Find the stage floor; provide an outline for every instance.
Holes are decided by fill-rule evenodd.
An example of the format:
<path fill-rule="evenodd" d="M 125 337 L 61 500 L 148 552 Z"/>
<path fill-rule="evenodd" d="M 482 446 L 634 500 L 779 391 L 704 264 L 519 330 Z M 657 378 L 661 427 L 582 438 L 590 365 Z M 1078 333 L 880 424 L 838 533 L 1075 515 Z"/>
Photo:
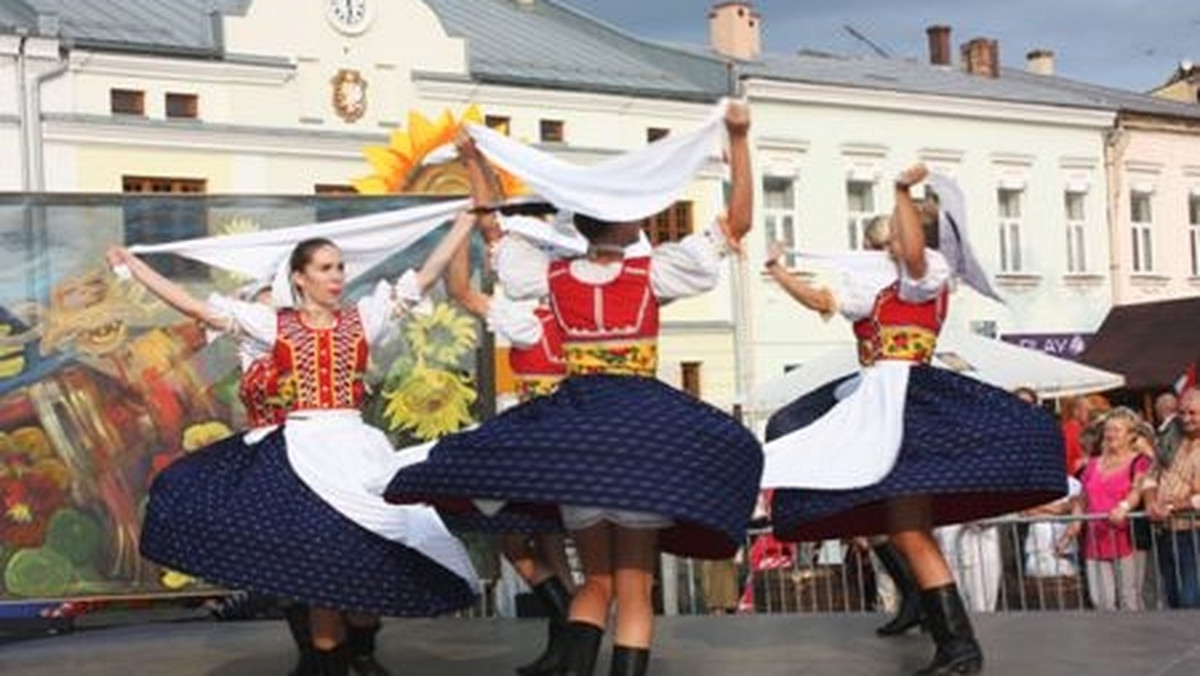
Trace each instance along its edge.
<path fill-rule="evenodd" d="M 923 665 L 932 653 L 928 638 L 915 634 L 897 639 L 877 639 L 872 632 L 882 615 L 799 615 L 661 618 L 650 671 L 653 676 L 783 675 L 830 676 L 908 674 Z M 63 635 L 21 641 L 0 646 L 0 673 L 27 676 L 159 675 L 258 676 L 286 673 L 295 659 L 283 621 L 218 622 L 193 620 L 80 630 Z M 1166 612 L 1141 614 L 1062 613 L 1013 613 L 976 616 L 976 627 L 987 654 L 986 675 L 1091 676 L 1193 676 L 1200 673 L 1200 612 Z M 511 667 L 532 656 L 540 645 L 545 626 L 537 620 L 441 619 L 387 621 L 380 636 L 380 659 L 399 676 L 491 676 L 511 674 Z M 596 674 L 607 674 L 607 647 Z"/>

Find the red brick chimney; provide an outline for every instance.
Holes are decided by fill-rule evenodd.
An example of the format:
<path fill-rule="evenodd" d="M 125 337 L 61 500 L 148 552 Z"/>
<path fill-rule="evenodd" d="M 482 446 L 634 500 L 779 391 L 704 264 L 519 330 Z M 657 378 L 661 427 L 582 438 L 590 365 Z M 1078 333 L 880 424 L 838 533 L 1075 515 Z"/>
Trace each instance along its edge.
<path fill-rule="evenodd" d="M 975 38 L 961 46 L 962 59 L 967 73 L 984 77 L 995 78 L 999 76 L 999 60 L 998 41 L 985 38 Z"/>
<path fill-rule="evenodd" d="M 926 28 L 928 43 L 930 64 L 935 65 L 951 65 L 952 60 L 951 47 L 951 27 L 944 25 L 933 25 Z"/>
<path fill-rule="evenodd" d="M 761 54 L 761 15 L 757 13 L 749 2 L 722 2 L 713 6 L 709 13 L 710 35 L 710 45 L 714 51 L 724 56 L 741 60 L 753 60 Z"/>

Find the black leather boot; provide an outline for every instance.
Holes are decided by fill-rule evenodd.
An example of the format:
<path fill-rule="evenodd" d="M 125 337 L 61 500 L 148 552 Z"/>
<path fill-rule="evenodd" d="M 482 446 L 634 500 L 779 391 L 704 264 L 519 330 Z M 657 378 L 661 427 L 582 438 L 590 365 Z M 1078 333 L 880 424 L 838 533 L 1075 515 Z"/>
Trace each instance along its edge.
<path fill-rule="evenodd" d="M 364 627 L 356 626 L 347 622 L 346 628 L 347 634 L 346 644 L 350 669 L 359 676 L 392 676 L 375 658 L 376 636 L 380 630 L 380 625 L 376 624 Z"/>
<path fill-rule="evenodd" d="M 981 648 L 974 636 L 969 617 L 956 585 L 951 584 L 921 591 L 920 597 L 925 619 L 936 645 L 936 651 L 933 661 L 923 669 L 917 672 L 918 676 L 944 676 L 979 673 L 982 669 L 983 659 Z"/>
<path fill-rule="evenodd" d="M 570 621 L 566 629 L 568 640 L 568 652 L 565 669 L 558 672 L 559 676 L 594 676 L 595 666 L 604 632 L 603 628 L 584 622 Z"/>
<path fill-rule="evenodd" d="M 917 585 L 907 562 L 897 548 L 888 541 L 871 547 L 893 581 L 900 598 L 896 615 L 886 623 L 876 629 L 877 635 L 886 637 L 900 635 L 922 624 L 921 610 Z"/>
<path fill-rule="evenodd" d="M 568 650 L 568 642 L 566 629 L 570 606 L 571 596 L 564 584 L 556 577 L 551 577 L 533 587 L 534 594 L 543 602 L 549 613 L 548 632 L 548 643 L 542 654 L 531 663 L 516 668 L 516 672 L 521 676 L 552 676 L 560 672 L 565 667 Z"/>
<path fill-rule="evenodd" d="M 314 668 L 312 672 L 313 676 L 349 676 L 349 663 L 347 647 L 344 643 L 331 650 L 322 650 L 317 648 L 313 649 L 314 663 Z"/>
<path fill-rule="evenodd" d="M 650 653 L 649 649 L 629 647 L 614 645 L 610 668 L 610 676 L 644 676 L 647 672 Z"/>
<path fill-rule="evenodd" d="M 291 635 L 298 650 L 298 660 L 296 666 L 288 672 L 288 676 L 309 676 L 313 673 L 314 659 L 309 620 L 309 609 L 305 604 L 293 603 L 283 608 L 283 613 Z"/>

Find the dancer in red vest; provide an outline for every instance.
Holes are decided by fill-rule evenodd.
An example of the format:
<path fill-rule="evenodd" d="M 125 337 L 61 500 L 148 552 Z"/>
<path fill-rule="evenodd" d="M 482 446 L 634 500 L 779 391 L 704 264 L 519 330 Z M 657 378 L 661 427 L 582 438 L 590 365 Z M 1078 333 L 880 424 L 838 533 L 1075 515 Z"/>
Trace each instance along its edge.
<path fill-rule="evenodd" d="M 576 212 L 573 222 L 589 243 L 586 256 L 555 260 L 521 239 L 505 237 L 497 248 L 497 272 L 506 293 L 528 298 L 547 297 L 561 332 L 569 376 L 553 394 L 526 402 L 473 430 L 444 438 L 432 449 L 426 462 L 399 471 L 385 493 L 391 501 L 425 501 L 451 508 L 468 498 L 557 505 L 578 549 L 586 580 L 571 603 L 569 631 L 570 649 L 564 675 L 591 676 L 613 604 L 617 608 L 610 673 L 622 676 L 646 674 L 653 632 L 652 581 L 659 550 L 702 558 L 729 558 L 741 544 L 756 499 L 762 459 L 758 441 L 734 418 L 656 379 L 660 302 L 711 290 L 719 275 L 722 254 L 738 244 L 751 225 L 752 188 L 748 152 L 749 112 L 743 105 L 730 105 L 726 112 L 732 184 L 728 219 L 677 243 L 661 244 L 648 256 L 630 256 L 625 252 L 639 237 L 639 224 L 607 222 Z"/>
<path fill-rule="evenodd" d="M 774 245 L 766 270 L 795 300 L 826 317 L 838 312 L 852 321 L 862 370 L 852 381 L 839 380 L 806 394 L 774 415 L 768 425 L 763 487 L 775 488 L 772 515 L 775 532 L 781 539 L 809 541 L 886 533 L 910 566 L 918 587 L 925 623 L 937 644 L 935 658 L 919 674 L 968 674 L 982 669 L 983 656 L 947 562 L 932 534 L 932 527 L 1013 512 L 1056 499 L 1066 491 L 1061 438 L 1052 417 L 1005 391 L 945 369 L 930 366 L 948 306 L 948 286 L 957 268 L 928 246 L 939 239 L 927 236 L 909 189 L 927 176 L 925 168 L 917 165 L 896 180 L 896 207 L 892 218 L 873 221 L 865 236 L 871 247 L 886 253 L 861 255 L 864 263 L 836 294 L 795 277 L 779 263 L 780 247 Z M 836 456 L 820 452 L 834 448 Z"/>
<path fill-rule="evenodd" d="M 370 345 L 381 341 L 441 274 L 451 255 L 470 232 L 475 217 L 464 212 L 421 270 L 410 270 L 395 283 L 379 282 L 368 296 L 351 305 L 341 302 L 345 273 L 340 249 L 327 239 L 309 239 L 296 245 L 287 264 L 298 307 L 277 308 L 227 299 L 202 302 L 122 248 L 109 251 L 110 265 L 126 267 L 134 278 L 171 306 L 211 327 L 243 334 L 270 347 L 287 423 L 231 437 L 179 459 L 160 474 L 151 488 L 139 550 L 148 559 L 217 584 L 291 599 L 309 608 L 311 648 L 299 668 L 325 674 L 346 674 L 351 651 L 369 658 L 380 615 L 431 616 L 471 606 L 476 596 L 477 579 L 463 545 L 449 533 L 433 511 L 425 507 L 394 508 L 367 487 L 378 482 L 378 471 L 395 471 L 397 455 L 384 434 L 360 419 Z M 371 659 L 355 667 L 382 668 Z"/>

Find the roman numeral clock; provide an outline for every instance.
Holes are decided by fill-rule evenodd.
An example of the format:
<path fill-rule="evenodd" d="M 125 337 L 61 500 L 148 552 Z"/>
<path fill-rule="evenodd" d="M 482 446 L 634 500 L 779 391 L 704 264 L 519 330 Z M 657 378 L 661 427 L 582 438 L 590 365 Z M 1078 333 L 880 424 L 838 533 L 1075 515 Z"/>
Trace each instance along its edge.
<path fill-rule="evenodd" d="M 343 68 L 339 70 L 331 80 L 332 90 L 332 104 L 337 115 L 347 123 L 353 123 L 365 114 L 367 106 L 367 82 L 357 70 Z M 371 0 L 324 0 L 326 8 L 325 12 L 327 20 L 337 31 L 347 36 L 358 36 L 366 31 L 374 17 L 375 3 Z"/>

